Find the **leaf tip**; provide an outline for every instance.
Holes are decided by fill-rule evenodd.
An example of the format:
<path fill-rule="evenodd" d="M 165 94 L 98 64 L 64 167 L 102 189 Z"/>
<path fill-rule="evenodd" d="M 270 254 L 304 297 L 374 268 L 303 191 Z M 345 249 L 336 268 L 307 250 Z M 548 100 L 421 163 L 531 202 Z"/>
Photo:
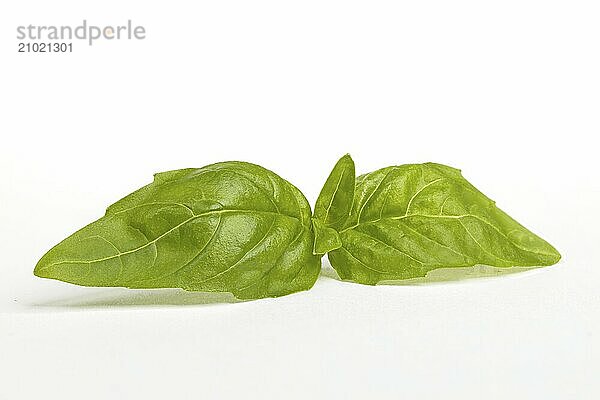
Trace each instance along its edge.
<path fill-rule="evenodd" d="M 48 271 L 48 265 L 44 262 L 44 258 L 43 258 L 38 261 L 38 262 L 34 268 L 33 273 L 36 276 L 42 278 L 50 278 L 51 276 Z"/>
<path fill-rule="evenodd" d="M 552 265 L 556 264 L 562 259 L 562 255 L 561 254 L 557 249 L 551 246 L 552 250 L 552 255 L 550 261 L 550 265 Z"/>
<path fill-rule="evenodd" d="M 347 153 L 341 157 L 339 161 L 340 162 L 345 162 L 354 164 L 354 162 L 350 154 L 348 153 Z"/>

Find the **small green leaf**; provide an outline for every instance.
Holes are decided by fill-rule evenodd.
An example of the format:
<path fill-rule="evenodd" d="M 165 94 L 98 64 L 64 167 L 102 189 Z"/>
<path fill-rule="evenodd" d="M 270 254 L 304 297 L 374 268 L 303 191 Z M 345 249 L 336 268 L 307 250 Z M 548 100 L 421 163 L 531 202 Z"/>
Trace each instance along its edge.
<path fill-rule="evenodd" d="M 338 232 L 331 228 L 326 227 L 318 220 L 312 217 L 313 228 L 315 236 L 314 246 L 313 250 L 313 254 L 317 255 L 321 255 L 325 254 L 330 251 L 340 248 L 342 244 Z"/>
<path fill-rule="evenodd" d="M 479 264 L 500 267 L 527 267 L 553 265 L 562 257 L 551 245 L 525 228 L 501 210 L 488 198 L 462 177 L 460 171 L 444 165 L 428 163 L 386 168 L 358 177 L 351 214 L 340 232 L 342 246 L 327 255 L 341 278 L 367 284 L 375 284 L 382 281 L 407 279 L 425 276 L 428 272 L 438 268 L 470 267 Z"/>
<path fill-rule="evenodd" d="M 337 162 L 326 181 L 319 195 L 315 205 L 314 218 L 320 221 L 324 226 L 338 230 L 343 226 L 350 213 L 355 189 L 355 169 L 354 162 L 348 153 Z"/>
<path fill-rule="evenodd" d="M 119 286 L 131 288 L 181 288 L 192 291 L 215 291 L 230 292 L 240 299 L 250 299 L 279 296 L 311 288 L 320 272 L 320 257 L 313 255 L 314 236 L 311 226 L 311 211 L 308 202 L 298 189 L 272 172 L 256 165 L 239 162 L 226 162 L 199 168 L 156 173 L 154 182 L 129 195 L 108 208 L 105 216 L 78 231 L 57 245 L 44 255 L 35 268 L 34 275 L 86 286 Z"/>

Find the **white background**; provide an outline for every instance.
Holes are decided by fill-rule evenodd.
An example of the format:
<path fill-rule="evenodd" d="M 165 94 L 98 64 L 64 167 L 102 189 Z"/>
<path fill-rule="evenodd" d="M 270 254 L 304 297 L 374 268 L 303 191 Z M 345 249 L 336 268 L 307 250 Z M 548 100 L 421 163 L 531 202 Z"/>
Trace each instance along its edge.
<path fill-rule="evenodd" d="M 0 21 L 0 399 L 219 398 L 459 399 L 597 399 L 600 395 L 600 307 L 598 137 L 600 130 L 600 11 L 597 1 L 309 1 L 106 1 L 39 1 L 4 2 Z M 299 187 L 313 203 L 334 161 L 348 151 L 354 156 L 359 174 L 392 164 L 432 161 L 453 165 L 515 218 L 556 246 L 564 256 L 557 266 L 510 276 L 417 286 L 362 286 L 338 281 L 325 260 L 325 273 L 312 290 L 278 299 L 237 303 L 228 295 L 84 288 L 34 277 L 31 270 L 43 253 L 65 236 L 102 215 L 106 206 L 150 181 L 154 172 L 231 160 L 253 161 L 273 170 Z M 17 54 L 17 25 L 79 25 L 84 18 L 95 25 L 118 25 L 130 20 L 147 28 L 144 41 L 74 42 L 72 54 Z"/>

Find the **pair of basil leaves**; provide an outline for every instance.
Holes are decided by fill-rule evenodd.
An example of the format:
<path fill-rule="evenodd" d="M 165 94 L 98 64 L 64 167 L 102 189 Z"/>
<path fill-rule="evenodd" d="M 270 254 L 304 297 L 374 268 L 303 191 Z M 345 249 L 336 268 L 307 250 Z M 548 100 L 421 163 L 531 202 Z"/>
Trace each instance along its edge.
<path fill-rule="evenodd" d="M 336 163 L 317 200 L 313 214 L 307 200 L 297 188 L 271 171 L 253 164 L 241 162 L 223 162 L 196 169 L 185 169 L 156 174 L 154 181 L 110 206 L 103 217 L 68 237 L 45 254 L 35 267 L 34 275 L 86 286 L 115 286 L 131 288 L 182 288 L 186 290 L 230 292 L 240 300 L 280 296 L 312 288 L 320 272 L 322 255 L 327 253 L 332 266 L 342 279 L 372 285 L 385 281 L 422 277 L 436 268 L 467 267 L 479 264 L 500 267 L 551 265 L 559 261 L 560 255 L 552 246 L 525 228 L 495 206 L 493 202 L 463 178 L 459 170 L 435 163 L 394 166 L 356 177 L 354 163 L 347 154 Z"/>

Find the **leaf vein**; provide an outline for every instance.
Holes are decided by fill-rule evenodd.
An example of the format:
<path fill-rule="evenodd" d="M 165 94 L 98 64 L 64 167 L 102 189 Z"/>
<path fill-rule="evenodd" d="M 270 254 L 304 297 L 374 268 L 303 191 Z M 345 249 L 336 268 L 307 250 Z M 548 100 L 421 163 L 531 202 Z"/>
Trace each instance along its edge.
<path fill-rule="evenodd" d="M 156 242 L 172 232 L 193 220 L 211 215 L 231 213 L 233 214 L 240 213 L 271 215 L 290 218 L 300 221 L 297 218 L 284 214 L 266 211 L 250 210 L 229 209 L 225 210 L 214 210 L 204 213 L 195 215 L 187 219 L 160 235 L 155 239 L 143 245 L 133 249 L 117 254 L 93 260 L 75 260 L 63 261 L 51 264 L 43 269 L 46 269 L 56 265 L 69 264 L 91 264 L 109 260 L 118 257 L 136 252 Z"/>

